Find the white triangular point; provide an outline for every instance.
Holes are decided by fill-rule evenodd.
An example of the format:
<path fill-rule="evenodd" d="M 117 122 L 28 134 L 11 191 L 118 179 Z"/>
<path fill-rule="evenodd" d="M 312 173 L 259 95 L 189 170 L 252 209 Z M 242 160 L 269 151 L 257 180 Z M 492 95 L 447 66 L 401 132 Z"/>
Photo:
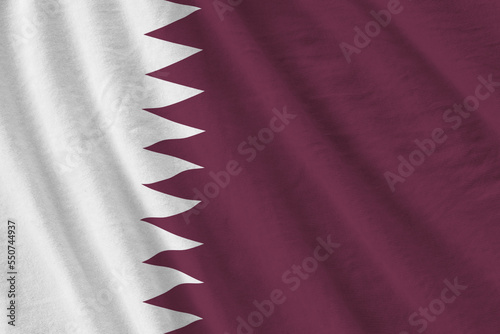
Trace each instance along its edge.
<path fill-rule="evenodd" d="M 194 48 L 180 45 L 151 38 L 148 40 L 150 41 L 143 44 L 147 51 L 153 51 L 150 54 L 155 59 L 147 58 L 149 64 L 145 64 L 145 68 L 152 72 L 182 60 L 202 50 Z M 160 55 L 165 55 L 169 54 L 172 62 L 169 64 L 157 64 L 155 56 Z M 187 99 L 202 92 L 200 91 L 193 91 L 191 96 L 182 95 L 182 93 L 186 93 L 194 88 L 183 87 L 179 91 L 179 95 L 181 99 Z M 203 130 L 190 128 L 191 133 L 185 135 L 184 138 L 201 133 Z M 158 295 L 170 290 L 174 286 L 158 286 L 158 288 L 164 290 L 156 292 Z M 148 178 L 150 180 L 155 177 L 160 175 L 159 171 L 153 169 Z M 171 101 L 165 101 L 157 100 L 158 106 L 169 105 Z M 194 7 L 187 6 L 185 13 L 187 15 L 194 11 Z M 182 326 L 177 327 L 179 328 L 195 321 L 200 320 L 200 318 L 193 318 L 189 322 Z M 203 283 L 193 278 L 190 278 L 196 282 L 192 282 L 184 281 L 184 283 Z M 203 168 L 196 165 L 191 168 L 186 168 L 186 169 Z M 166 81 L 161 81 L 157 79 L 160 82 L 166 83 Z M 185 6 L 175 4 L 178 6 L 184 7 Z M 153 153 L 148 151 L 147 154 L 151 154 Z M 191 208 L 187 208 L 185 211 L 189 210 Z M 157 58 L 162 59 L 162 56 Z M 158 181 L 162 179 L 159 177 Z M 161 28 L 159 26 L 155 28 Z M 177 85 L 176 88 L 180 88 Z M 154 157 L 158 159 L 158 156 Z M 146 161 L 141 159 L 140 161 Z M 167 43 L 169 44 L 167 48 Z M 167 50 L 167 52 L 163 51 Z M 198 245 L 194 247 L 200 246 Z"/>

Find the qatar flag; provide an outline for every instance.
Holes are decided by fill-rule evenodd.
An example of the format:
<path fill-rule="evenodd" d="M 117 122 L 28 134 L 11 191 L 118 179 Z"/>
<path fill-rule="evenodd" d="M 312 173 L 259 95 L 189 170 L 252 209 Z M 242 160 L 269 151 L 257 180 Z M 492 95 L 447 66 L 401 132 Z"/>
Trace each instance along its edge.
<path fill-rule="evenodd" d="M 105 0 L 4 0 L 0 5 L 0 269 L 1 334 L 415 334 L 498 334 L 500 326 L 500 87 L 500 3 L 493 0 L 315 0 Z"/>

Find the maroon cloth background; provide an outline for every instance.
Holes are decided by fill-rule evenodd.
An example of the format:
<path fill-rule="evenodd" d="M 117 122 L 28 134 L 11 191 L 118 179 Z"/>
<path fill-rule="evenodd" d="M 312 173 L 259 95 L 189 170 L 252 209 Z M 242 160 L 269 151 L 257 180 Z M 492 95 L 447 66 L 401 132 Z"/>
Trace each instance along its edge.
<path fill-rule="evenodd" d="M 205 167 L 201 170 L 188 171 L 150 187 L 179 197 L 203 199 L 186 221 L 185 215 L 145 220 L 181 236 L 204 243 L 189 251 L 166 251 L 147 262 L 175 268 L 205 282 L 199 285 L 182 285 L 148 302 L 204 318 L 175 332 L 181 334 L 217 333 L 247 333 L 249 329 L 238 332 L 238 317 L 245 319 L 257 309 L 253 302 L 269 300 L 271 292 L 279 288 L 287 299 L 257 328 L 251 328 L 254 333 L 286 334 L 369 333 L 430 333 L 497 334 L 500 329 L 500 275 L 499 178 L 500 91 L 496 91 L 455 130 L 442 118 L 447 109 L 475 92 L 479 75 L 500 81 L 500 2 L 492 0 L 425 0 L 400 2 L 404 9 L 348 64 L 339 46 L 342 41 L 353 45 L 354 29 L 374 20 L 369 11 L 386 9 L 388 1 L 243 0 L 220 18 L 212 1 L 177 1 L 203 8 L 191 15 L 149 35 L 173 42 L 200 48 L 204 51 L 151 75 L 205 91 L 201 95 L 153 112 L 170 120 L 205 130 L 202 134 L 187 139 L 162 141 L 148 149 L 182 158 Z M 417 147 L 413 140 L 430 138 L 434 128 L 442 128 L 447 138 L 403 183 L 397 183 L 392 192 L 383 173 L 397 173 L 400 155 L 407 158 Z M 318 244 L 317 238 L 328 238 L 341 245 L 293 292 L 281 277 L 286 271 L 312 255 Z M 239 145 L 261 131 L 283 107 L 296 117 L 249 161 L 251 155 L 238 152 Z M 455 280 L 468 288 L 426 325 L 410 325 L 407 318 L 440 297 L 446 280 Z M 228 161 L 237 161 L 241 170 L 212 198 L 195 195 L 214 179 L 208 173 L 225 170 Z"/>

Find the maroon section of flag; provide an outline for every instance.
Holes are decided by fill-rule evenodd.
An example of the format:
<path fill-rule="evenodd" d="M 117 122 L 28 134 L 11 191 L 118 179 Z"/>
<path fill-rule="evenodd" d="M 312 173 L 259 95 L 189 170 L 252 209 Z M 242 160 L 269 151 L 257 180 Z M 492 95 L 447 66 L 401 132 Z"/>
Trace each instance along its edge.
<path fill-rule="evenodd" d="M 194 209 L 170 218 L 148 218 L 148 222 L 204 245 L 185 251 L 165 251 L 147 262 L 175 268 L 204 282 L 196 285 L 181 285 L 148 303 L 200 316 L 201 320 L 174 332 L 179 334 L 324 333 L 496 333 L 500 323 L 496 316 L 500 307 L 499 180 L 500 68 L 498 64 L 500 4 L 493 1 L 395 1 L 193 1 L 201 10 L 149 35 L 160 39 L 199 48 L 204 51 L 151 75 L 205 91 L 201 94 L 169 107 L 149 111 L 176 122 L 202 129 L 206 132 L 186 139 L 161 141 L 148 149 L 182 158 L 204 167 L 149 186 L 172 195 L 202 201 Z"/>

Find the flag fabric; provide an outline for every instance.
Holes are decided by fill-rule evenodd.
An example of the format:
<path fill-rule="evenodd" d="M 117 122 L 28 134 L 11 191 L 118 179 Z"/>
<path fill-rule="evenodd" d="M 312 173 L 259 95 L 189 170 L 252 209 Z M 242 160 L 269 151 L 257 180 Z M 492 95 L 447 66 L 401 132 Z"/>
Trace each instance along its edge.
<path fill-rule="evenodd" d="M 271 334 L 402 334 L 427 333 L 497 334 L 500 327 L 500 195 L 499 146 L 500 68 L 498 64 L 500 4 L 492 0 L 461 0 L 253 1 L 245 0 L 111 1 L 6 1 L 0 5 L 1 43 L 0 130 L 1 290 L 4 333 Z"/>

